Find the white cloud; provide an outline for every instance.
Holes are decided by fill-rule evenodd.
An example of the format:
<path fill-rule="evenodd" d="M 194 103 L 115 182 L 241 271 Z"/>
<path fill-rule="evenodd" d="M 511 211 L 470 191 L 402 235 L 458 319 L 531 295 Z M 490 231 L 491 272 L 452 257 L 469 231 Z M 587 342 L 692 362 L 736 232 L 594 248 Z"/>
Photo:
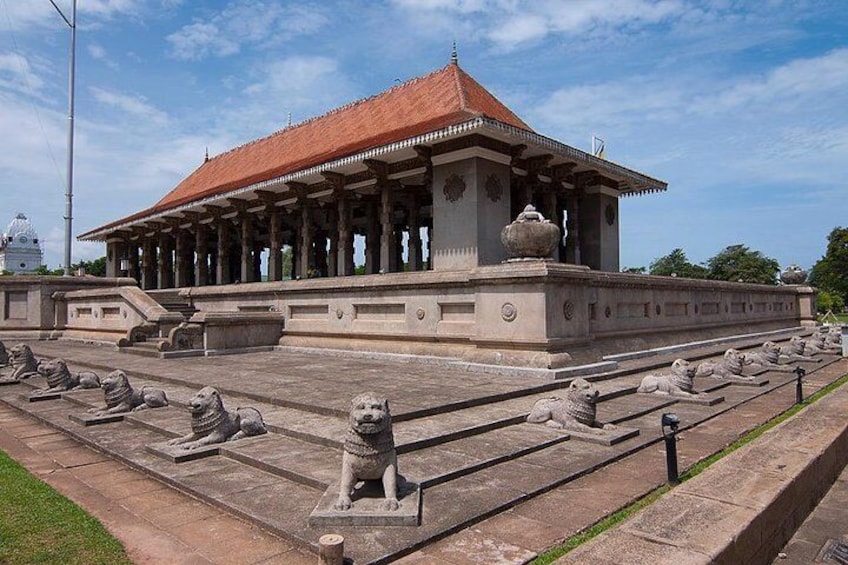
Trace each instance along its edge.
<path fill-rule="evenodd" d="M 423 17 L 432 22 L 440 22 L 445 29 L 454 30 L 460 28 L 463 22 L 472 21 L 480 36 L 484 37 L 501 50 L 511 50 L 543 39 L 550 35 L 560 35 L 582 39 L 597 34 L 611 35 L 625 32 L 632 33 L 646 26 L 683 17 L 694 8 L 686 5 L 682 0 L 606 0 L 602 2 L 589 0 L 394 0 L 394 4 L 406 12 L 414 22 Z M 444 29 L 431 29 L 427 30 L 432 33 L 441 33 Z"/>
<path fill-rule="evenodd" d="M 171 45 L 171 55 L 177 59 L 188 60 L 199 60 L 209 56 L 224 57 L 238 53 L 243 45 L 251 45 L 258 46 L 279 44 L 299 35 L 311 34 L 327 24 L 329 20 L 319 7 L 297 4 L 287 5 L 275 0 L 235 0 L 227 5 L 224 9 L 207 20 L 198 20 L 169 35 L 167 39 Z"/>
<path fill-rule="evenodd" d="M 7 11 L 8 19 L 4 17 L 3 27 L 10 25 L 13 30 L 29 30 L 35 27 L 55 30 L 63 21 L 49 1 L 19 0 L 4 0 L 3 4 Z M 87 24 L 122 15 L 139 14 L 145 5 L 145 0 L 83 0 L 78 3 L 78 22 Z M 70 0 L 56 0 L 56 4 L 68 20 L 72 20 L 72 4 Z"/>
<path fill-rule="evenodd" d="M 23 92 L 39 91 L 44 85 L 44 81 L 37 75 L 36 75 L 27 59 L 15 53 L 0 53 L 0 88 L 7 88 Z"/>
<path fill-rule="evenodd" d="M 103 62 L 108 67 L 114 70 L 118 70 L 119 65 L 112 60 L 108 55 L 104 47 L 96 43 L 91 43 L 87 45 L 87 50 L 90 56 L 94 59 Z"/>
<path fill-rule="evenodd" d="M 116 108 L 136 118 L 142 118 L 150 121 L 158 125 L 162 125 L 168 122 L 168 118 L 165 113 L 148 103 L 144 97 L 134 96 L 110 91 L 96 87 L 90 87 L 90 92 L 96 100 L 102 103 Z"/>

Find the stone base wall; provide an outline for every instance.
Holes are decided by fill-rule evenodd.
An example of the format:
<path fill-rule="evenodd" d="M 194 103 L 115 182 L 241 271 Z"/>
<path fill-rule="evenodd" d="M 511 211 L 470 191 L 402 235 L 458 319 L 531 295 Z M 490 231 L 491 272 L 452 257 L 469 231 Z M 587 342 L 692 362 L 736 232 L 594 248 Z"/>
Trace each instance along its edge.
<path fill-rule="evenodd" d="M 551 368 L 598 360 L 602 355 L 687 341 L 798 326 L 815 323 L 815 290 L 801 286 L 773 286 L 598 272 L 582 267 L 542 261 L 520 261 L 462 271 L 400 273 L 184 289 L 179 293 L 202 312 L 280 312 L 286 320 L 280 345 L 335 348 L 457 357 L 476 362 Z"/>

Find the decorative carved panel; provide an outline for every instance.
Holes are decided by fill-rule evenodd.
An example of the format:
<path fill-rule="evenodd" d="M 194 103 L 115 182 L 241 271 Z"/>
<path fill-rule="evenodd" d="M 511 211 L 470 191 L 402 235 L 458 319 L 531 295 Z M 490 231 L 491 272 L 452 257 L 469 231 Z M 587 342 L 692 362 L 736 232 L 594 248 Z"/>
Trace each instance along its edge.
<path fill-rule="evenodd" d="M 488 198 L 493 202 L 498 202 L 501 198 L 503 194 L 503 186 L 496 174 L 493 173 L 488 175 L 485 184 L 485 191 Z"/>
<path fill-rule="evenodd" d="M 466 188 L 466 185 L 463 177 L 454 173 L 447 177 L 443 190 L 446 199 L 450 202 L 455 202 L 461 199 Z"/>

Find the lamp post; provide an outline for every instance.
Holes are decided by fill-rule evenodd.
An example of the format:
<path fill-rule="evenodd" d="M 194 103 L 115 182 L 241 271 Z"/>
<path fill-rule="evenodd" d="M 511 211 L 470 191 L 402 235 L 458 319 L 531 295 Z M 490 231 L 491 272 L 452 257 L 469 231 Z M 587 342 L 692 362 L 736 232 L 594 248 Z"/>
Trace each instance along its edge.
<path fill-rule="evenodd" d="M 677 415 L 672 413 L 663 413 L 661 417 L 661 428 L 665 442 L 667 465 L 667 471 L 668 483 L 672 485 L 679 485 L 679 479 L 676 444 L 676 435 L 679 427 L 680 421 Z M 668 434 L 665 428 L 669 428 Z"/>
<path fill-rule="evenodd" d="M 796 376 L 796 404 L 800 404 L 804 401 L 802 378 L 806 375 L 806 370 L 802 367 L 799 366 L 795 368 L 794 372 Z"/>
<path fill-rule="evenodd" d="M 72 0 L 71 18 L 69 20 L 53 0 L 49 0 L 53 6 L 71 30 L 71 37 L 69 61 L 69 88 L 68 117 L 69 121 L 68 134 L 68 145 L 65 214 L 64 218 L 65 222 L 64 276 L 71 276 L 72 215 L 73 187 L 73 174 L 74 124 L 75 74 L 76 15 L 77 7 L 77 0 Z"/>

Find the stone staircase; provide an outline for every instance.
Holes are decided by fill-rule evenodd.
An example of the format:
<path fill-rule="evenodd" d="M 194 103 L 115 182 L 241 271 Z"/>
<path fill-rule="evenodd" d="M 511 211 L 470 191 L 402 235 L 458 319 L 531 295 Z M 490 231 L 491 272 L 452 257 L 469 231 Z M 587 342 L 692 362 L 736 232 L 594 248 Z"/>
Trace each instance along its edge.
<path fill-rule="evenodd" d="M 189 320 L 193 314 L 198 311 L 189 301 L 179 295 L 179 290 L 175 289 L 168 289 L 164 290 L 157 290 L 147 291 L 150 296 L 163 307 L 170 312 L 174 312 L 182 314 L 185 320 Z"/>
<path fill-rule="evenodd" d="M 612 445 L 603 445 L 574 434 L 524 422 L 526 416 L 536 399 L 563 393 L 569 382 L 528 381 L 528 386 L 503 393 L 469 394 L 460 401 L 427 407 L 399 404 L 393 417 L 400 473 L 423 488 L 421 525 L 417 527 L 334 527 L 330 530 L 345 536 L 347 553 L 357 563 L 383 563 L 660 441 L 659 414 L 672 409 L 679 416 L 685 430 L 795 380 L 793 374 L 769 373 L 754 387 L 706 378 L 696 381 L 697 388 L 725 400 L 714 404 L 682 402 L 670 397 L 636 394 L 635 389 L 644 372 L 595 376 L 600 393 L 598 420 L 637 430 L 639 434 Z M 228 380 L 218 387 L 229 410 L 248 405 L 260 409 L 270 433 L 221 445 L 217 456 L 174 464 L 147 451 L 146 446 L 188 433 L 191 420 L 185 406 L 202 384 L 180 374 L 152 372 L 130 373 L 133 386 L 152 385 L 166 390 L 172 406 L 128 414 L 122 422 L 84 427 L 69 420 L 69 414 L 83 413 L 91 406 L 103 406 L 101 390 L 68 392 L 59 400 L 28 403 L 25 394 L 34 386 L 43 386 L 40 376 L 18 385 L 0 387 L 0 400 L 26 411 L 77 438 L 169 484 L 229 510 L 303 546 L 312 546 L 328 529 L 308 526 L 308 516 L 326 489 L 338 479 L 342 455 L 341 442 L 347 425 L 345 412 L 272 393 L 257 393 L 244 378 Z M 103 373 L 102 365 L 74 363 L 74 370 L 91 369 Z M 827 364 L 803 364 L 809 372 Z"/>

